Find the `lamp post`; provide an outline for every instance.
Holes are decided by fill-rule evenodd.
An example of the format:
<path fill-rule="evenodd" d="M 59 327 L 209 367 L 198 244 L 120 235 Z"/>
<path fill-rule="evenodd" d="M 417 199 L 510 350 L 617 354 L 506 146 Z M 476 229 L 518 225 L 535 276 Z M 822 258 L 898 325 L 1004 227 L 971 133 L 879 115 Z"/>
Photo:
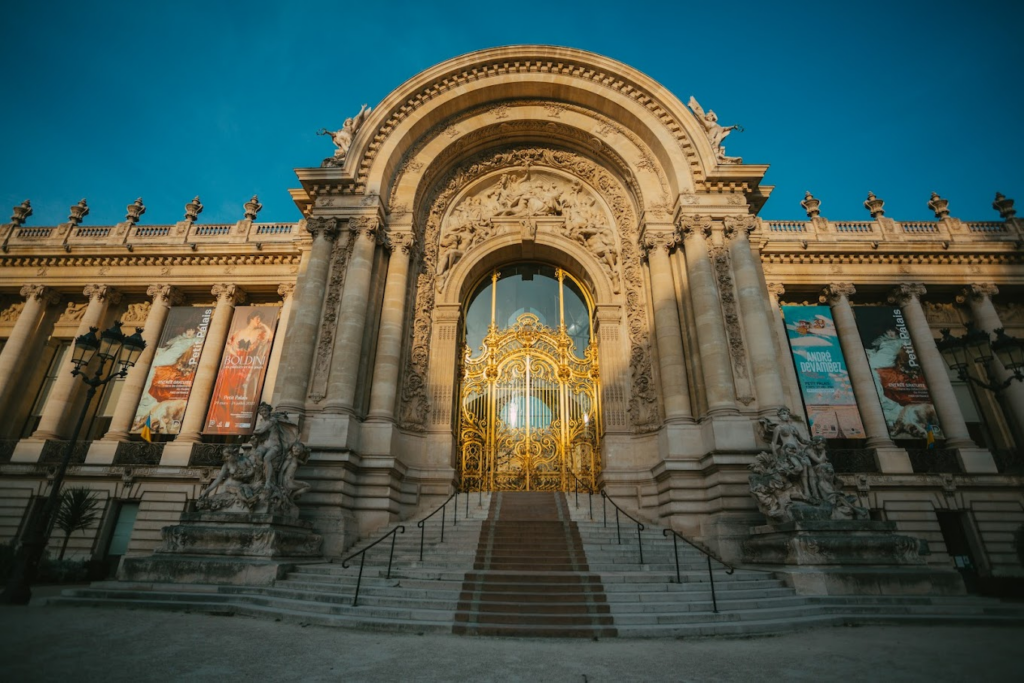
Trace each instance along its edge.
<path fill-rule="evenodd" d="M 98 389 L 117 378 L 126 376 L 130 367 L 135 365 L 146 346 L 139 327 L 133 335 L 127 336 L 121 332 L 121 324 L 118 320 L 98 336 L 96 326 L 76 338 L 72 361 L 72 375 L 80 377 L 89 388 L 80 414 L 52 483 L 50 493 L 40 514 L 30 516 L 27 529 L 17 554 L 7 586 L 0 596 L 0 604 L 28 604 L 31 597 L 31 585 L 45 550 L 52 521 L 58 505 L 61 486 L 89 407 Z M 88 376 L 88 367 L 94 358 L 98 359 L 93 376 Z M 117 364 L 121 368 L 115 371 Z"/>
<path fill-rule="evenodd" d="M 1005 389 L 1014 381 L 1024 381 L 1024 345 L 1021 340 L 1005 334 L 1004 328 L 995 329 L 996 340 L 992 341 L 987 332 L 968 324 L 966 333 L 960 337 L 951 336 L 949 328 L 941 329 L 942 338 L 935 343 L 949 367 L 956 372 L 961 381 L 968 381 L 997 394 Z M 986 368 L 995 356 L 1010 374 L 1003 382 L 987 380 L 971 375 L 968 368 L 978 363 Z"/>

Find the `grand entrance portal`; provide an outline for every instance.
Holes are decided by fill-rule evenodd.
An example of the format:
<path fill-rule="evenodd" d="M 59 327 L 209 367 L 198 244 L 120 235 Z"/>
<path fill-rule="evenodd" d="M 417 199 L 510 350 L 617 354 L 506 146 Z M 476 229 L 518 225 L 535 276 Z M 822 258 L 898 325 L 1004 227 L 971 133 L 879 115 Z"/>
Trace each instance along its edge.
<path fill-rule="evenodd" d="M 592 306 L 582 287 L 562 270 L 535 264 L 522 264 L 495 271 L 477 288 L 467 310 L 464 361 L 462 365 L 459 419 L 459 467 L 462 484 L 470 490 L 572 490 L 579 478 L 580 488 L 594 486 L 600 469 L 599 446 L 601 427 L 597 350 L 592 333 Z"/>

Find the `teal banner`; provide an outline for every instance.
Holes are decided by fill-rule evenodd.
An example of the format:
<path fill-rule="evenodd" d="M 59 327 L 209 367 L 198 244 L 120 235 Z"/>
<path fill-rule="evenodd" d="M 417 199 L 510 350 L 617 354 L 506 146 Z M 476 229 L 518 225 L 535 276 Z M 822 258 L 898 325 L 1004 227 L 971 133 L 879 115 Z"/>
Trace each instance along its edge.
<path fill-rule="evenodd" d="M 812 435 L 828 438 L 865 438 L 865 432 L 857 407 L 852 386 L 829 306 L 783 306 L 782 311 Z"/>

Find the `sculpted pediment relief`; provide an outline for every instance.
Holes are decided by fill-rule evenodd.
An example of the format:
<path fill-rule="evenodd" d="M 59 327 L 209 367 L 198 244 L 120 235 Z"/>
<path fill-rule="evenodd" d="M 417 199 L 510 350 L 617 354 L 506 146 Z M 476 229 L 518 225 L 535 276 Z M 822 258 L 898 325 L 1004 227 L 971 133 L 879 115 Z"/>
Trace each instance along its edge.
<path fill-rule="evenodd" d="M 552 222 L 560 235 L 585 247 L 599 260 L 612 280 L 615 291 L 619 288 L 617 270 L 619 255 L 608 214 L 595 193 L 580 180 L 541 170 L 532 169 L 528 165 L 523 168 L 510 169 L 487 179 L 466 193 L 453 208 L 447 217 L 440 241 L 436 272 L 439 287 L 443 285 L 444 276 L 465 253 L 491 236 L 517 229 L 524 219 L 539 219 L 546 225 Z M 537 221 L 530 221 L 535 230 Z"/>

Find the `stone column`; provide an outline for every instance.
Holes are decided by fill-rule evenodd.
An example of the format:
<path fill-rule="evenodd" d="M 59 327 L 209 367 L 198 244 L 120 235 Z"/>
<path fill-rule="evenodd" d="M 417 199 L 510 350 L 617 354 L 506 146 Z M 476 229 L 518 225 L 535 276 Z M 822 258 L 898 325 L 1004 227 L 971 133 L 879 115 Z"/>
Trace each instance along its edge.
<path fill-rule="evenodd" d="M 680 227 L 684 241 L 683 245 L 699 347 L 700 359 L 704 374 L 709 414 L 737 414 L 734 379 L 732 373 L 729 346 L 716 278 L 710 259 L 706 241 L 711 229 L 711 218 L 699 216 L 687 216 L 682 218 Z"/>
<path fill-rule="evenodd" d="M 820 299 L 821 303 L 828 303 L 831 307 L 837 333 L 846 362 L 857 404 L 864 423 L 867 438 L 866 445 L 873 448 L 892 449 L 896 447 L 890 437 L 875 385 L 848 297 L 857 291 L 851 283 L 833 283 L 824 288 Z"/>
<path fill-rule="evenodd" d="M 692 416 L 679 317 L 669 255 L 677 241 L 677 235 L 670 233 L 646 232 L 642 246 L 646 252 L 650 273 L 662 394 L 664 399 L 666 423 L 692 420 Z"/>
<path fill-rule="evenodd" d="M 414 247 L 414 236 L 405 232 L 389 234 L 388 248 L 392 250 L 389 261 L 382 308 L 368 414 L 368 421 L 393 421 L 400 368 L 410 256 Z"/>
<path fill-rule="evenodd" d="M 372 216 L 349 219 L 354 243 L 347 271 L 340 307 L 337 332 L 328 384 L 328 398 L 324 411 L 330 413 L 352 412 L 355 400 L 359 367 L 362 360 L 362 344 L 366 320 L 374 254 L 380 235 L 378 220 Z"/>
<path fill-rule="evenodd" d="M 937 347 L 919 297 L 927 292 L 921 283 L 903 283 L 892 289 L 888 297 L 890 303 L 901 307 L 917 357 L 923 371 L 947 446 L 951 448 L 975 448 L 976 446 L 970 437 L 947 371 L 947 367 Z"/>
<path fill-rule="evenodd" d="M 235 306 L 245 302 L 247 293 L 235 284 L 219 284 L 213 286 L 211 292 L 216 298 L 216 306 L 210 323 L 182 422 L 181 430 L 174 441 L 180 443 L 199 443 L 204 425 L 221 358 L 227 338 Z"/>
<path fill-rule="evenodd" d="M 102 437 L 106 441 L 119 441 L 127 438 L 132 425 L 140 398 L 145 387 L 160 336 L 171 306 L 178 305 L 184 301 L 184 297 L 180 291 L 171 285 L 152 285 L 147 290 L 147 295 L 152 298 L 152 303 L 147 317 L 142 335 L 146 343 L 146 347 L 135 366 L 130 370 L 125 380 L 111 422 L 109 431 Z"/>
<path fill-rule="evenodd" d="M 754 260 L 748 235 L 756 226 L 756 219 L 752 216 L 728 217 L 724 221 L 730 249 L 738 301 L 754 376 L 759 412 L 764 415 L 774 415 L 785 401 L 779 361 L 773 341 L 773 331 L 768 316 L 769 305 L 765 297 L 758 274 L 759 265 Z"/>
<path fill-rule="evenodd" d="M 71 421 L 75 399 L 84 385 L 77 377 L 71 374 L 72 368 L 69 362 L 66 368 L 60 368 L 42 414 L 38 428 L 31 438 L 36 439 L 58 439 L 68 436 L 66 427 Z M 76 337 L 86 333 L 93 327 L 102 328 L 104 318 L 110 305 L 116 305 L 121 299 L 120 293 L 112 287 L 105 285 L 87 285 L 82 292 L 89 298 L 89 302 L 76 333 Z"/>
<path fill-rule="evenodd" d="M 969 304 L 975 327 L 983 330 L 991 335 L 995 330 L 1004 327 L 990 298 L 998 293 L 998 288 L 992 283 L 974 283 L 965 288 L 957 298 L 957 302 Z M 1024 433 L 1024 382 L 1014 380 L 1000 393 L 1000 398 L 1004 401 L 1011 418 L 1016 424 L 1013 434 L 1018 435 Z M 993 358 L 990 367 L 993 381 L 1002 383 L 1012 376 L 997 358 Z M 1024 444 L 1017 443 L 1017 448 L 1024 448 Z"/>
<path fill-rule="evenodd" d="M 317 340 L 334 240 L 338 233 L 337 218 L 312 218 L 307 220 L 306 229 L 313 234 L 313 242 L 306 270 L 299 279 L 294 318 L 288 325 L 284 342 L 287 352 L 282 356 L 283 376 L 275 385 L 277 409 L 294 413 L 303 413 Z"/>
<path fill-rule="evenodd" d="M 781 310 L 780 298 L 785 292 L 784 286 L 779 283 L 767 283 L 767 288 L 773 321 L 773 326 L 780 366 L 788 399 L 788 406 L 793 414 L 799 416 L 806 421 L 807 417 L 803 407 L 802 395 L 792 354 L 790 350 L 788 336 Z"/>
<path fill-rule="evenodd" d="M 280 284 L 277 291 L 282 298 L 282 304 L 275 336 L 274 345 L 268 363 L 267 374 L 261 396 L 262 401 L 271 403 L 280 373 L 281 363 L 281 358 L 285 344 L 285 338 L 288 331 L 290 317 L 293 310 L 294 293 L 296 285 L 292 283 Z"/>
<path fill-rule="evenodd" d="M 14 396 L 23 397 L 24 390 L 19 381 L 25 361 L 25 353 L 44 341 L 39 333 L 39 327 L 49 307 L 61 302 L 61 296 L 51 288 L 40 285 L 29 284 L 22 287 L 20 293 L 25 299 L 25 305 L 16 322 L 15 326 L 0 355 L 0 407 L 5 415 L 9 415 L 8 405 Z"/>

